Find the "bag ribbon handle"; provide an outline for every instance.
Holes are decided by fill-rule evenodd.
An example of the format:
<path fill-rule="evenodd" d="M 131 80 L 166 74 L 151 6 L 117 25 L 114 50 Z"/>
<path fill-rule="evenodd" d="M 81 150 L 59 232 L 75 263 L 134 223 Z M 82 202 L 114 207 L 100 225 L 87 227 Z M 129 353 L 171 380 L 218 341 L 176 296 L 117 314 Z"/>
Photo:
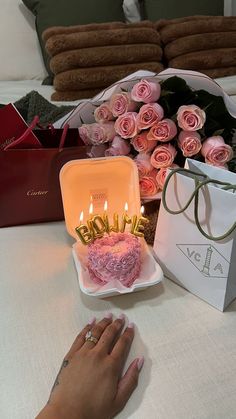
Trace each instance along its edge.
<path fill-rule="evenodd" d="M 215 241 L 219 241 L 224 239 L 230 235 L 236 228 L 236 221 L 227 232 L 219 236 L 215 236 L 207 234 L 203 229 L 200 224 L 198 210 L 199 196 L 199 192 L 205 185 L 210 184 L 214 184 L 221 185 L 223 190 L 228 190 L 232 189 L 234 193 L 236 190 L 236 185 L 221 181 L 209 178 L 206 174 L 200 174 L 191 170 L 183 168 L 178 168 L 176 169 L 171 169 L 171 171 L 168 175 L 165 181 L 164 187 L 162 193 L 162 199 L 163 205 L 166 211 L 173 215 L 179 214 L 185 211 L 189 206 L 194 199 L 194 218 L 198 229 L 202 235 L 211 240 Z M 185 173 L 192 174 L 195 182 L 195 189 L 191 195 L 185 206 L 179 210 L 172 210 L 167 206 L 166 199 L 167 187 L 170 180 L 176 173 L 185 174 Z M 203 178 L 202 182 L 198 178 L 199 176 Z"/>

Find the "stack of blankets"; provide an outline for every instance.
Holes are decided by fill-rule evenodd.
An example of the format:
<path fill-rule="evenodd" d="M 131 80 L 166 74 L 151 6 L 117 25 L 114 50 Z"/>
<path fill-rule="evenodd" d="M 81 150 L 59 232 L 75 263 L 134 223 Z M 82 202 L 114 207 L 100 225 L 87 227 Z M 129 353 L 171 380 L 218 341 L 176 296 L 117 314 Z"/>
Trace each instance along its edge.
<path fill-rule="evenodd" d="M 191 16 L 175 19 L 163 19 L 156 22 L 144 21 L 133 23 L 114 22 L 64 27 L 52 27 L 44 31 L 43 36 L 46 50 L 50 57 L 50 66 L 54 76 L 54 85 L 55 91 L 52 96 L 52 100 L 59 101 L 74 100 L 92 97 L 102 90 L 128 75 L 138 70 L 149 70 L 157 73 L 168 67 L 199 71 L 213 78 L 236 75 L 236 17 L 212 16 Z"/>
<path fill-rule="evenodd" d="M 156 23 L 156 28 L 160 35 L 163 49 L 163 60 L 165 67 L 178 68 L 199 71 L 213 78 L 236 75 L 236 17 L 212 16 L 194 16 L 183 18 L 168 20 L 161 20 Z"/>
<path fill-rule="evenodd" d="M 45 44 L 45 48 L 50 57 L 50 67 L 54 75 L 54 85 L 55 91 L 52 96 L 52 100 L 59 101 L 74 100 L 92 97 L 105 88 L 124 77 L 138 70 L 149 70 L 157 73 L 163 70 L 161 40 L 155 24 L 148 21 L 127 24 L 120 22 L 93 24 L 64 27 L 52 27 L 44 31 L 43 38 Z"/>

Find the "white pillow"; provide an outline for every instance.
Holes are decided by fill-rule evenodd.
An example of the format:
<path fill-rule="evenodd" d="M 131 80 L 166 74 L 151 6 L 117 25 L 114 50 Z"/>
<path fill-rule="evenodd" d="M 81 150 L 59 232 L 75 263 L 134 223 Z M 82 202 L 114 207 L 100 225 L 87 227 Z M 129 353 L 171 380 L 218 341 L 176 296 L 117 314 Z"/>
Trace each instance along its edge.
<path fill-rule="evenodd" d="M 127 23 L 128 22 L 136 22 L 141 20 L 141 18 L 138 0 L 124 0 L 123 3 L 123 8 Z"/>
<path fill-rule="evenodd" d="M 42 80 L 47 75 L 42 59 L 35 27 L 34 17 L 21 2 L 20 0 L 1 0 L 0 19 L 0 80 L 17 80 L 38 79 Z"/>

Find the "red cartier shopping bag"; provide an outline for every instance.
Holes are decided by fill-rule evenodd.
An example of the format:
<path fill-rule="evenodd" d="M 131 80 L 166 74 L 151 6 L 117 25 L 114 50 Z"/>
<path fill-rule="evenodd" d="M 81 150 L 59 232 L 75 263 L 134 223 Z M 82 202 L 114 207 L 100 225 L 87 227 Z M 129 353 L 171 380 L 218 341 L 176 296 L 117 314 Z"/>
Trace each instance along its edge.
<path fill-rule="evenodd" d="M 7 105 L 0 110 L 0 223 L 0 227 L 51 221 L 63 220 L 64 216 L 59 180 L 59 173 L 62 166 L 70 160 L 76 159 L 87 158 L 91 147 L 85 145 L 80 138 L 77 128 L 69 128 L 67 124 L 63 129 L 58 129 L 51 126 L 47 128 L 32 129 L 38 124 L 38 118 L 37 116 L 29 127 L 27 125 L 13 105 Z"/>

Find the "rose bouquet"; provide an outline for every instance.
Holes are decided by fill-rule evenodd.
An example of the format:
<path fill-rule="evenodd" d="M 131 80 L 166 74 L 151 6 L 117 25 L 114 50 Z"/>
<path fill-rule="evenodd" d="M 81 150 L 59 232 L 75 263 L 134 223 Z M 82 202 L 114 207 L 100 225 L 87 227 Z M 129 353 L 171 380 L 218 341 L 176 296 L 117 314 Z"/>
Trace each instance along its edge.
<path fill-rule="evenodd" d="M 176 75 L 165 80 L 159 81 L 153 77 L 144 78 L 138 81 L 128 89 L 113 93 L 110 98 L 97 106 L 94 112 L 94 122 L 90 124 L 82 124 L 79 129 L 80 135 L 85 144 L 99 145 L 100 154 L 107 156 L 127 155 L 134 159 L 139 172 L 140 182 L 140 194 L 143 199 L 152 199 L 162 190 L 168 168 L 183 166 L 186 157 L 197 159 L 212 165 L 219 166 L 226 169 L 232 169 L 233 156 L 232 139 L 236 124 L 236 119 L 229 113 L 221 96 L 216 96 L 202 89 L 196 91 L 188 85 L 185 80 Z"/>

